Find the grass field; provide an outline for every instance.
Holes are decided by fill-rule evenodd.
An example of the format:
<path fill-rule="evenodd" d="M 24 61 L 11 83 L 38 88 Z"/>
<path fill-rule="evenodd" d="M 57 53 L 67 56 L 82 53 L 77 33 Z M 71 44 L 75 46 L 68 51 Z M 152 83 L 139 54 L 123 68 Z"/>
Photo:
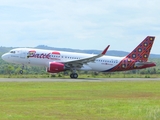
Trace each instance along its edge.
<path fill-rule="evenodd" d="M 160 120 L 160 81 L 122 81 L 118 82 L 115 81 L 111 82 L 0 82 L 0 119 L 5 120 L 59 120 Z"/>

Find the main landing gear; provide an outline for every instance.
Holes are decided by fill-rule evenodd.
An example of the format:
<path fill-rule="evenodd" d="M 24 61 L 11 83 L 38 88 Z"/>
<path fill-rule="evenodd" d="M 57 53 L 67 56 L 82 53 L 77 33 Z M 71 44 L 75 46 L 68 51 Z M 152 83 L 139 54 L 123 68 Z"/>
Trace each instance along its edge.
<path fill-rule="evenodd" d="M 76 73 L 76 69 L 74 68 L 72 69 L 71 70 L 72 73 L 70 74 L 70 78 L 75 79 L 79 78 L 78 77 L 78 74 Z"/>
<path fill-rule="evenodd" d="M 70 79 L 71 78 L 77 79 L 78 78 L 78 74 L 76 73 L 71 73 L 70 75 Z"/>

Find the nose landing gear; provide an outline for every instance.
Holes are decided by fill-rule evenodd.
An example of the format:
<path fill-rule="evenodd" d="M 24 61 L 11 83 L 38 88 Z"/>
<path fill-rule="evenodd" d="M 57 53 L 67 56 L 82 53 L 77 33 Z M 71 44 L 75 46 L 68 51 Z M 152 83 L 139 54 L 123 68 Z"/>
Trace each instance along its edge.
<path fill-rule="evenodd" d="M 21 74 L 23 74 L 24 65 L 22 65 L 22 69 L 18 72 Z"/>
<path fill-rule="evenodd" d="M 23 74 L 23 70 L 20 70 L 19 73 L 22 74 Z"/>

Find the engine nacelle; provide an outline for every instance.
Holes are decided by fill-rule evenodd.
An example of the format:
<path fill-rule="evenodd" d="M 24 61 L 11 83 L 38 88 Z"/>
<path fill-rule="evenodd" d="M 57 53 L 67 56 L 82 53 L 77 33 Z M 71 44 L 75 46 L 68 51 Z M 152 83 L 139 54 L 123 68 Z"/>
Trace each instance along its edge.
<path fill-rule="evenodd" d="M 65 68 L 64 64 L 56 62 L 50 62 L 49 65 L 48 69 L 47 67 L 47 72 L 52 73 L 56 73 L 61 72 L 65 70 Z"/>

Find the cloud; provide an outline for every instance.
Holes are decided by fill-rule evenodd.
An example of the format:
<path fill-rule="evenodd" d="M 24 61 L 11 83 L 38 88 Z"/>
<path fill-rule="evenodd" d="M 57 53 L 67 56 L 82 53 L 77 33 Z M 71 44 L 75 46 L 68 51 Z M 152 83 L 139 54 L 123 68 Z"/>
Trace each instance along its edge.
<path fill-rule="evenodd" d="M 111 49 L 115 49 L 129 51 L 137 45 L 142 39 L 148 35 L 153 35 L 157 36 L 157 39 L 160 38 L 159 31 L 160 33 L 160 17 L 159 12 L 160 10 L 159 5 L 160 1 L 156 0 L 151 1 L 147 0 L 137 0 L 133 1 L 129 0 L 122 0 L 120 1 L 114 0 L 111 1 L 107 0 L 47 0 L 48 1 L 41 0 L 9 0 L 5 1 L 1 1 L 0 4 L 1 9 L 0 12 L 0 27 L 1 25 L 0 32 L 1 30 L 0 40 L 3 40 L 2 45 L 5 46 L 36 46 L 40 44 L 44 44 L 49 46 L 85 49 L 103 49 L 106 45 L 111 44 Z M 158 46 L 155 45 L 154 52 L 157 52 Z"/>

